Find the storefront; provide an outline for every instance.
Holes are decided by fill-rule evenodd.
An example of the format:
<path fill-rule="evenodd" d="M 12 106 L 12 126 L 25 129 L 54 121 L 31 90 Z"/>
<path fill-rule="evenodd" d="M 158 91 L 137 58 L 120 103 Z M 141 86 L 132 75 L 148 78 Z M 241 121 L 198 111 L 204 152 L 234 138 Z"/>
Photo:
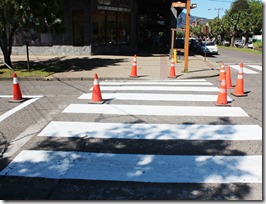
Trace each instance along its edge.
<path fill-rule="evenodd" d="M 134 2 L 131 0 L 98 0 L 92 1 L 91 12 L 91 17 L 92 21 L 91 25 L 92 31 L 91 35 L 92 43 L 92 53 L 108 54 L 112 53 L 115 54 L 130 53 L 133 49 L 133 27 L 135 23 L 134 18 Z"/>
<path fill-rule="evenodd" d="M 28 31 L 27 36 L 29 40 L 30 49 L 37 55 L 79 55 L 102 54 L 130 54 L 138 52 L 157 52 L 161 51 L 168 52 L 169 50 L 171 38 L 171 28 L 176 25 L 176 21 L 171 11 L 171 0 L 82 0 L 64 0 L 64 14 L 65 32 L 59 35 L 54 33 L 45 33 L 40 34 L 36 33 L 32 30 Z M 24 51 L 23 45 L 25 44 L 25 31 L 23 36 L 16 36 L 13 52 L 17 54 Z"/>

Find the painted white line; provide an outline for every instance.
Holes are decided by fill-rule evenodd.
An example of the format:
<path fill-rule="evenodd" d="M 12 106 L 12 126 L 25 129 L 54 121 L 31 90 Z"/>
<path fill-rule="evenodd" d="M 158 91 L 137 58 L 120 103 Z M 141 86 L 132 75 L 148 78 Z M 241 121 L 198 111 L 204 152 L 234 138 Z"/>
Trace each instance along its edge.
<path fill-rule="evenodd" d="M 161 101 L 210 101 L 212 102 L 217 101 L 217 95 L 213 95 L 187 94 L 153 94 L 147 93 L 143 94 L 135 93 L 102 93 L 102 98 L 104 99 L 131 100 L 138 100 Z M 86 93 L 81 95 L 78 99 L 84 99 L 88 100 L 92 98 L 92 94 L 90 93 Z M 233 101 L 230 97 L 226 97 L 228 102 L 232 102 Z"/>
<path fill-rule="evenodd" d="M 262 183 L 262 156 L 196 156 L 156 155 L 128 154 L 94 153 L 90 152 L 48 151 L 23 150 L 0 174 L 0 175 L 11 176 L 34 177 L 57 179 L 73 179 L 96 180 L 123 181 L 151 182 L 168 183 Z"/>
<path fill-rule="evenodd" d="M 3 152 L 2 158 L 6 158 L 10 157 L 14 154 L 24 145 L 33 137 L 39 132 L 41 127 L 45 126 L 47 124 L 47 120 L 46 119 L 42 119 L 38 121 L 37 121 L 22 132 L 14 139 L 9 144 L 7 148 L 4 153 Z"/>
<path fill-rule="evenodd" d="M 30 99 L 29 99 L 19 105 L 12 109 L 1 115 L 0 116 L 0 122 L 4 120 L 13 114 L 24 108 L 32 103 L 36 101 L 40 98 L 44 96 L 23 96 L 23 98 L 32 98 Z"/>
<path fill-rule="evenodd" d="M 160 106 L 138 105 L 124 105 L 102 104 L 71 104 L 62 112 L 67 113 L 89 113 L 106 114 L 129 115 L 147 115 L 170 116 L 211 116 L 222 117 L 220 116 L 227 117 L 248 117 L 248 114 L 239 107 L 222 107 L 214 106 L 216 107 L 209 106 L 211 107 L 189 106 Z"/>
<path fill-rule="evenodd" d="M 158 80 L 137 80 L 133 79 L 135 80 L 127 80 L 124 82 L 133 82 L 131 83 L 137 82 L 135 83 L 148 81 L 151 82 L 206 82 L 206 79 L 174 79 Z M 103 81 L 106 82 L 115 82 L 117 81 L 108 80 Z"/>
<path fill-rule="evenodd" d="M 0 95 L 0 98 L 12 98 L 14 96 L 10 95 Z"/>
<path fill-rule="evenodd" d="M 205 92 L 219 92 L 219 88 L 215 87 L 203 87 L 195 86 L 197 87 L 187 86 L 180 87 L 174 86 L 101 86 L 101 90 L 110 90 L 114 91 L 129 90 L 135 90 L 154 91 L 186 91 Z M 92 89 L 93 88 L 89 89 L 92 90 Z"/>
<path fill-rule="evenodd" d="M 256 65 L 248 65 L 249 67 L 262 71 L 262 66 Z"/>
<path fill-rule="evenodd" d="M 205 124 L 197 125 L 192 125 L 184 124 L 180 125 L 170 124 L 148 124 L 140 123 L 136 124 L 126 123 L 105 123 L 83 122 L 75 122 L 51 121 L 37 136 L 58 137 L 77 137 L 100 138 L 110 138 L 133 139 L 142 139 L 165 140 L 235 140 L 262 140 L 262 128 L 257 125 L 203 125 Z"/>
<path fill-rule="evenodd" d="M 116 85 L 120 86 L 127 85 L 197 85 L 201 86 L 204 85 L 213 85 L 212 83 L 205 81 L 207 82 L 202 81 L 204 82 L 182 81 L 167 81 L 169 82 L 161 81 L 156 81 L 158 82 L 150 81 L 136 81 L 116 82 L 107 82 L 103 81 L 105 82 L 100 82 L 100 85 Z"/>
<path fill-rule="evenodd" d="M 40 98 L 44 96 L 41 95 L 23 95 L 23 98 Z M 0 95 L 0 98 L 11 98 L 14 96 L 12 95 Z"/>
<path fill-rule="evenodd" d="M 246 74 L 257 74 L 259 73 L 246 68 L 245 66 L 243 69 L 243 72 Z M 238 71 L 239 71 L 239 65 L 229 65 L 230 67 Z"/>

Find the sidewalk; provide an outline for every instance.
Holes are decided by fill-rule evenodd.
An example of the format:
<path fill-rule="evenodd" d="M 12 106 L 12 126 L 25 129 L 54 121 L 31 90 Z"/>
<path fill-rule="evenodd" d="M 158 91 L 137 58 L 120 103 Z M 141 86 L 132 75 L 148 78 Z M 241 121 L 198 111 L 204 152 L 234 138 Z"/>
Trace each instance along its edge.
<path fill-rule="evenodd" d="M 124 80 L 131 79 L 129 76 L 132 68 L 133 56 L 98 55 L 94 55 L 90 56 L 37 56 L 30 56 L 30 61 L 56 63 L 65 67 L 69 70 L 64 72 L 59 72 L 44 78 L 44 80 L 74 80 L 93 79 L 94 73 L 98 74 L 99 79 L 103 80 L 107 79 L 111 80 L 116 79 Z M 137 75 L 139 76 L 138 80 L 159 80 L 168 79 L 171 63 L 168 55 L 155 54 L 151 56 L 137 56 Z M 210 61 L 207 57 L 206 62 L 203 56 L 197 55 L 189 56 L 188 69 L 188 73 L 184 73 L 184 59 L 180 60 L 175 64 L 177 79 L 182 79 L 205 78 L 218 76 L 220 71 L 220 64 Z M 12 61 L 26 61 L 26 56 L 12 56 Z"/>

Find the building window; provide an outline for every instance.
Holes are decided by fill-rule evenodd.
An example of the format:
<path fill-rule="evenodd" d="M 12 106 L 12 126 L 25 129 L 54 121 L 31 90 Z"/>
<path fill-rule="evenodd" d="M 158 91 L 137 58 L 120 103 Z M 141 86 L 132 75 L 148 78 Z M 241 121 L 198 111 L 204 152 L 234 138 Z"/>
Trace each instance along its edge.
<path fill-rule="evenodd" d="M 130 26 L 131 18 L 130 13 L 124 12 L 112 11 L 98 10 L 93 13 L 92 22 L 93 20 L 93 44 L 94 46 L 103 45 L 108 45 L 127 44 L 129 43 L 130 33 Z"/>

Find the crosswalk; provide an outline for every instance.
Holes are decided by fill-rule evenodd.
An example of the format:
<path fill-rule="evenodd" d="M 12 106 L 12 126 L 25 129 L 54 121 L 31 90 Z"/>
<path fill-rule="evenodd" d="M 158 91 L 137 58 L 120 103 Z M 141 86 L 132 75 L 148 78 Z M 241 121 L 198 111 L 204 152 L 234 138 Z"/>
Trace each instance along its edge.
<path fill-rule="evenodd" d="M 246 121 L 250 116 L 240 107 L 228 106 L 223 107 L 215 106 L 219 89 L 209 82 L 201 79 L 193 80 L 176 80 L 154 81 L 150 80 L 106 81 L 101 82 L 102 98 L 108 102 L 101 104 L 89 104 L 88 102 L 91 97 L 91 89 L 77 98 L 78 103 L 69 104 L 61 113 L 68 119 L 51 121 L 36 137 L 41 138 L 81 138 L 85 140 L 93 138 L 99 140 L 108 139 L 120 141 L 127 140 L 128 144 L 143 141 L 156 141 L 179 142 L 190 141 L 198 143 L 212 141 L 222 148 L 226 142 L 240 143 L 247 141 L 254 143 L 262 141 L 262 129 L 259 125 L 234 124 L 234 119 Z M 167 154 L 151 153 L 147 150 L 145 154 L 145 146 L 139 146 L 144 151 L 138 152 L 138 148 L 131 152 L 117 152 L 115 145 L 111 151 L 98 152 L 86 150 L 67 151 L 60 149 L 30 149 L 21 151 L 0 173 L 1 176 L 17 176 L 35 178 L 62 179 L 71 179 L 101 181 L 160 183 L 174 183 L 227 184 L 232 183 L 251 184 L 262 184 L 262 154 L 248 154 L 237 149 L 228 154 L 223 155 L 224 150 L 216 155 L 210 154 L 206 150 L 204 155 L 190 155 L 185 153 L 175 154 L 171 153 Z M 203 117 L 214 118 L 230 118 L 233 123 L 227 124 L 186 123 L 192 119 L 200 121 Z M 177 124 L 175 122 L 167 123 L 161 118 L 184 118 L 184 122 Z M 121 116 L 127 116 L 144 117 L 138 122 L 128 121 Z M 117 120 L 98 121 L 99 118 L 108 118 L 113 115 Z M 86 116 L 81 122 L 77 115 Z M 229 101 L 233 102 L 232 98 L 228 97 Z M 152 120 L 147 116 L 153 116 Z M 200 147 L 208 149 L 212 147 Z M 197 105 L 191 103 L 196 101 Z M 98 116 L 97 120 L 93 116 Z"/>
<path fill-rule="evenodd" d="M 244 64 L 243 70 L 244 74 L 260 74 L 262 70 L 262 66 L 260 65 L 248 64 Z M 230 68 L 232 68 L 237 71 L 239 71 L 239 65 L 233 64 L 226 64 L 226 66 L 230 66 Z"/>

